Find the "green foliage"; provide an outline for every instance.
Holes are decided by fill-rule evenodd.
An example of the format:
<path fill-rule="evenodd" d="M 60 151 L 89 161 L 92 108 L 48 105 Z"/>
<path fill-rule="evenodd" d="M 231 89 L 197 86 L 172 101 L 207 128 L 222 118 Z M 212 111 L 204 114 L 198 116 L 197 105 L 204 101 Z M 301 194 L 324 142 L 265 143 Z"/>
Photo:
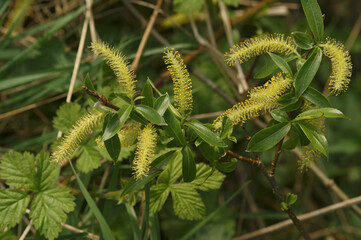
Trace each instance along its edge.
<path fill-rule="evenodd" d="M 76 103 L 66 103 L 68 104 L 64 104 L 57 110 L 56 115 L 57 115 L 53 120 L 53 126 L 57 129 L 65 133 L 69 130 L 80 117 L 84 111 L 82 110 L 80 105 Z"/>
<path fill-rule="evenodd" d="M 174 0 L 173 3 L 173 7 L 176 12 L 183 13 L 191 13 L 195 11 L 199 11 L 201 10 L 204 3 L 204 0 Z"/>

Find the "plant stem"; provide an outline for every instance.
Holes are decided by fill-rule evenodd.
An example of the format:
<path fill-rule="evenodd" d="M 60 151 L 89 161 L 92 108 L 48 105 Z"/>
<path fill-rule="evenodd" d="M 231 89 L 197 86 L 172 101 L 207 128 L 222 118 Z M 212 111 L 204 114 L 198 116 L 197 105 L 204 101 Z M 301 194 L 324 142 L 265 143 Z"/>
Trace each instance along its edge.
<path fill-rule="evenodd" d="M 277 163 L 277 162 L 279 158 L 279 156 L 282 151 L 281 149 L 283 142 L 284 139 L 282 139 L 277 145 L 277 147 L 275 155 L 270 168 L 269 174 L 270 176 L 274 176 Z"/>
<path fill-rule="evenodd" d="M 91 90 L 84 86 L 81 87 L 86 91 L 86 93 L 89 95 L 98 99 L 103 105 L 115 110 L 118 111 L 120 108 L 114 104 L 110 101 L 107 100 L 103 95 L 101 96 L 97 93 L 96 92 Z"/>

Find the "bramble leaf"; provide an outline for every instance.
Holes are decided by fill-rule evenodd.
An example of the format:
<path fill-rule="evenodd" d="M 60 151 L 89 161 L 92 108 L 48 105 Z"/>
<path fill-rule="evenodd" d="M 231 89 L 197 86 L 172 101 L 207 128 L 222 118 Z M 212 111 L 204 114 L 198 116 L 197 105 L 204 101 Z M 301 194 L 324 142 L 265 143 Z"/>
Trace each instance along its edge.
<path fill-rule="evenodd" d="M 63 132 L 67 132 L 80 117 L 80 116 L 84 114 L 84 110 L 81 110 L 81 106 L 79 104 L 75 103 L 67 103 L 60 106 L 60 107 L 56 112 L 57 116 L 53 119 L 53 123 L 54 127 Z"/>
<path fill-rule="evenodd" d="M 153 185 L 150 190 L 150 212 L 153 213 L 157 212 L 161 210 L 164 204 L 168 197 L 170 191 L 167 184 L 156 184 L 158 185 Z"/>
<path fill-rule="evenodd" d="M 51 240 L 55 239 L 59 233 L 62 229 L 61 222 L 65 222 L 67 218 L 67 214 L 74 209 L 75 205 L 73 196 L 67 188 L 63 187 L 59 187 L 51 189 L 40 192 L 35 195 L 30 207 L 30 216 L 33 220 L 33 223 L 36 229 L 39 230 L 42 235 Z"/>
<path fill-rule="evenodd" d="M 96 150 L 95 146 L 89 146 L 87 145 L 81 148 L 82 150 L 76 162 L 76 166 L 79 171 L 86 173 L 95 169 L 99 167 L 100 166 L 100 162 L 101 156 L 97 149 Z"/>
<path fill-rule="evenodd" d="M 194 187 L 194 188 L 203 191 L 207 191 L 217 189 L 221 186 L 225 177 L 226 176 L 218 171 L 218 170 L 214 169 L 214 170 L 209 166 L 203 163 L 199 163 L 201 164 L 197 164 L 197 172 L 195 180 L 189 183 Z"/>
<path fill-rule="evenodd" d="M 199 194 L 195 189 L 193 189 L 192 185 L 188 183 L 183 183 L 179 184 L 171 184 L 170 189 L 172 195 L 173 203 L 173 208 L 175 213 L 178 217 L 182 219 L 193 220 L 199 220 L 205 216 L 205 206 Z"/>
<path fill-rule="evenodd" d="M 25 213 L 28 204 L 31 198 L 24 192 L 19 190 L 9 189 L 1 189 L 0 192 L 0 226 L 1 232 L 5 228 L 11 228 L 15 226 L 20 220 L 23 213 Z"/>
<path fill-rule="evenodd" d="M 42 191 L 48 189 L 53 184 L 56 177 L 57 171 L 61 167 L 50 162 L 50 158 L 49 153 L 45 152 L 41 152 L 35 157 L 36 163 L 36 181 L 39 185 L 39 191 Z"/>

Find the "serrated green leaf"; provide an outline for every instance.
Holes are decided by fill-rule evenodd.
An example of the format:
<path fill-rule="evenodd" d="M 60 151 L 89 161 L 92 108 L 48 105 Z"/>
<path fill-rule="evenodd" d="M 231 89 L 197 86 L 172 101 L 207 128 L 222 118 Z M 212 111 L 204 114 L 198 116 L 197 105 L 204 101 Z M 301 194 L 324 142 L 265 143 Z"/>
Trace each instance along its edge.
<path fill-rule="evenodd" d="M 152 123 L 158 125 L 167 125 L 167 124 L 161 115 L 154 109 L 148 106 L 144 105 L 138 105 L 136 106 L 135 107 L 135 111 Z"/>
<path fill-rule="evenodd" d="M 103 134 L 100 141 L 105 141 L 111 138 L 117 134 L 120 129 L 121 129 L 128 118 L 133 108 L 131 105 L 122 105 L 116 114 L 112 114 L 106 115 L 110 117 L 108 117 L 107 121 L 104 121 L 105 128 L 103 130 Z"/>
<path fill-rule="evenodd" d="M 67 132 L 81 116 L 84 112 L 79 104 L 75 103 L 71 102 L 73 103 L 68 103 L 64 104 L 56 111 L 56 115 L 57 115 L 53 120 L 53 124 L 55 128 L 63 132 Z"/>
<path fill-rule="evenodd" d="M 175 0 L 173 1 L 173 5 L 174 11 L 175 11 L 179 13 L 191 13 L 195 11 L 200 11 L 202 8 L 204 4 L 204 0 Z"/>
<path fill-rule="evenodd" d="M 67 218 L 67 213 L 74 210 L 75 205 L 74 200 L 74 195 L 70 194 L 70 190 L 64 187 L 57 187 L 40 192 L 35 195 L 30 207 L 30 216 L 33 220 L 33 224 L 36 229 L 43 235 L 48 239 L 52 240 L 56 238 L 62 229 L 61 222 L 65 222 Z"/>
<path fill-rule="evenodd" d="M 279 109 L 278 109 L 271 111 L 271 115 L 276 121 L 281 122 L 288 122 L 290 120 L 288 114 L 286 112 Z"/>
<path fill-rule="evenodd" d="M 312 48 L 314 43 L 310 35 L 302 32 L 294 32 L 290 34 L 293 36 L 293 37 L 295 44 L 299 47 L 303 49 L 308 50 Z"/>
<path fill-rule="evenodd" d="M 261 152 L 269 149 L 276 145 L 276 144 L 284 138 L 289 131 L 291 127 L 291 123 L 279 123 L 273 126 L 262 130 L 256 133 L 251 139 L 247 147 L 247 151 L 250 152 Z"/>
<path fill-rule="evenodd" d="M 96 147 L 97 146 L 90 146 L 86 145 L 81 148 L 81 152 L 76 162 L 76 168 L 80 171 L 86 173 L 95 169 L 99 167 L 100 165 L 101 156 L 99 152 Z"/>
<path fill-rule="evenodd" d="M 182 175 L 182 156 L 181 151 L 175 151 L 170 158 L 169 162 L 168 162 L 167 166 L 163 172 L 159 175 L 159 177 L 164 183 L 171 184 L 176 182 L 178 178 Z"/>
<path fill-rule="evenodd" d="M 142 96 L 144 96 L 144 97 L 141 101 L 142 104 L 145 105 L 150 106 L 148 107 L 153 107 L 154 103 L 154 100 L 152 88 L 150 84 L 149 83 L 149 77 L 143 88 L 142 92 Z"/>
<path fill-rule="evenodd" d="M 180 122 L 170 111 L 166 111 L 164 115 L 164 118 L 167 124 L 166 126 L 163 126 L 163 128 L 169 136 L 174 138 L 174 140 L 175 144 L 179 146 L 183 146 L 186 144 L 186 140 L 185 139 L 184 134 L 181 128 Z"/>
<path fill-rule="evenodd" d="M 322 132 L 322 131 L 318 129 L 313 125 L 309 123 L 305 122 L 298 122 L 297 124 L 299 125 L 303 132 L 307 137 L 314 147 L 327 157 L 328 157 L 328 143 L 326 138 Z"/>
<path fill-rule="evenodd" d="M 196 166 L 192 151 L 191 150 L 188 146 L 185 146 L 182 150 L 182 175 L 183 179 L 185 182 L 189 182 L 193 181 L 196 175 Z"/>
<path fill-rule="evenodd" d="M 169 106 L 169 104 L 170 102 L 168 93 L 165 94 L 157 98 L 154 104 L 154 107 L 158 113 L 162 116 L 163 116 Z"/>
<path fill-rule="evenodd" d="M 115 163 L 117 161 L 121 150 L 121 146 L 120 141 L 118 135 L 115 135 L 109 139 L 105 141 L 104 140 L 104 144 L 109 155 Z"/>
<path fill-rule="evenodd" d="M 200 196 L 195 189 L 193 189 L 191 184 L 187 183 L 183 183 L 179 184 L 171 184 L 170 189 L 172 195 L 173 203 L 173 208 L 175 213 L 178 217 L 182 219 L 193 220 L 197 220 L 202 219 L 205 215 L 205 206 Z"/>
<path fill-rule="evenodd" d="M 11 228 L 15 226 L 20 220 L 23 213 L 25 213 L 28 203 L 29 205 L 30 197 L 24 192 L 19 190 L 9 189 L 0 189 L 0 226 L 1 232 L 5 228 Z"/>
<path fill-rule="evenodd" d="M 201 164 L 197 164 L 197 172 L 195 180 L 189 183 L 193 186 L 193 188 L 203 191 L 206 191 L 218 189 L 222 184 L 225 177 L 225 175 L 221 173 L 217 170 L 213 169 L 209 166 L 203 163 L 199 163 Z"/>
<path fill-rule="evenodd" d="M 301 0 L 302 7 L 304 11 L 308 24 L 314 36 L 316 41 L 319 42 L 323 40 L 324 26 L 323 19 L 321 10 L 317 2 L 317 0 Z"/>
<path fill-rule="evenodd" d="M 150 213 L 154 213 L 160 211 L 168 197 L 170 191 L 168 185 L 166 184 L 156 184 L 158 185 L 153 185 L 150 190 Z"/>
<path fill-rule="evenodd" d="M 50 157 L 48 152 L 41 152 L 35 157 L 36 165 L 36 177 L 37 181 L 36 181 L 39 185 L 38 189 L 41 191 L 48 189 L 53 184 L 57 174 L 60 167 L 60 166 L 50 162 Z"/>
<path fill-rule="evenodd" d="M 314 49 L 314 50 L 310 56 L 303 65 L 297 74 L 296 78 L 295 79 L 295 89 L 296 97 L 299 98 L 309 86 L 316 74 L 319 68 L 322 58 L 322 51 L 318 47 Z"/>
<path fill-rule="evenodd" d="M 0 167 L 1 170 L 0 175 L 2 179 L 6 180 L 6 184 L 11 187 L 18 188 L 23 188 L 27 190 L 35 191 L 39 190 L 39 186 L 36 177 L 35 167 L 34 160 L 34 155 L 27 152 L 23 154 L 16 152 L 10 152 L 5 154 L 4 154 L 1 160 Z"/>
<path fill-rule="evenodd" d="M 184 124 L 189 127 L 202 139 L 209 144 L 214 146 L 221 147 L 227 147 L 227 145 L 217 134 L 213 132 L 202 124 L 196 121 L 191 121 L 193 122 L 188 122 Z"/>
<path fill-rule="evenodd" d="M 301 113 L 292 121 L 296 121 L 307 120 L 316 119 L 321 117 L 330 118 L 347 118 L 340 110 L 333 108 L 320 108 L 316 109 L 311 109 Z"/>
<path fill-rule="evenodd" d="M 293 74 L 291 69 L 287 62 L 281 57 L 276 54 L 272 53 L 268 53 L 271 58 L 273 61 L 281 70 L 282 71 L 286 73 L 290 76 L 294 75 Z"/>
<path fill-rule="evenodd" d="M 322 93 L 315 89 L 311 87 L 308 87 L 306 91 L 304 92 L 302 96 L 307 100 L 316 105 L 322 107 L 332 107 L 329 101 L 328 100 Z"/>

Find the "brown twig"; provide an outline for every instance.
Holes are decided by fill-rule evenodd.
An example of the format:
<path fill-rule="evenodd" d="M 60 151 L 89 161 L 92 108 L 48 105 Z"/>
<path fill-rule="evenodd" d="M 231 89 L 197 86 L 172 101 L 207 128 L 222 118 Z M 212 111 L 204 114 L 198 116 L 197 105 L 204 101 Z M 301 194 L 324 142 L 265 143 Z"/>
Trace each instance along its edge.
<path fill-rule="evenodd" d="M 325 207 L 299 216 L 299 220 L 303 222 L 304 221 L 317 217 L 333 212 L 337 210 L 349 207 L 354 206 L 357 204 L 361 203 L 361 196 L 357 196 L 359 197 L 352 198 L 348 200 Z M 281 222 L 262 229 L 249 233 L 243 235 L 235 238 L 232 240 L 245 240 L 252 239 L 258 237 L 264 236 L 264 235 L 276 232 L 291 226 L 293 224 L 291 220 L 286 220 Z"/>
<path fill-rule="evenodd" d="M 153 27 L 158 14 L 158 13 L 163 1 L 161 0 L 157 0 L 157 8 L 155 9 L 154 10 L 152 15 L 145 30 L 144 34 L 139 45 L 136 55 L 131 66 L 131 68 L 135 71 L 138 67 L 141 56 L 144 50 L 145 46 L 150 34 Z"/>
<path fill-rule="evenodd" d="M 86 93 L 89 95 L 93 97 L 94 97 L 99 100 L 102 104 L 103 105 L 112 109 L 116 111 L 118 111 L 120 108 L 112 103 L 112 102 L 107 100 L 103 95 L 100 96 L 99 94 L 94 91 L 91 90 L 84 86 L 81 87 L 86 91 Z"/>
<path fill-rule="evenodd" d="M 281 150 L 282 144 L 284 139 L 283 139 L 277 144 L 277 148 L 275 154 L 275 155 L 272 162 L 269 173 L 270 176 L 274 176 L 277 163 L 278 160 L 281 152 L 282 152 L 282 148 Z"/>
<path fill-rule="evenodd" d="M 253 164 L 258 165 L 262 164 L 261 163 L 261 161 L 259 160 L 248 158 L 237 154 L 229 150 L 225 150 L 225 152 L 229 155 L 234 157 L 241 161 L 242 161 Z"/>

